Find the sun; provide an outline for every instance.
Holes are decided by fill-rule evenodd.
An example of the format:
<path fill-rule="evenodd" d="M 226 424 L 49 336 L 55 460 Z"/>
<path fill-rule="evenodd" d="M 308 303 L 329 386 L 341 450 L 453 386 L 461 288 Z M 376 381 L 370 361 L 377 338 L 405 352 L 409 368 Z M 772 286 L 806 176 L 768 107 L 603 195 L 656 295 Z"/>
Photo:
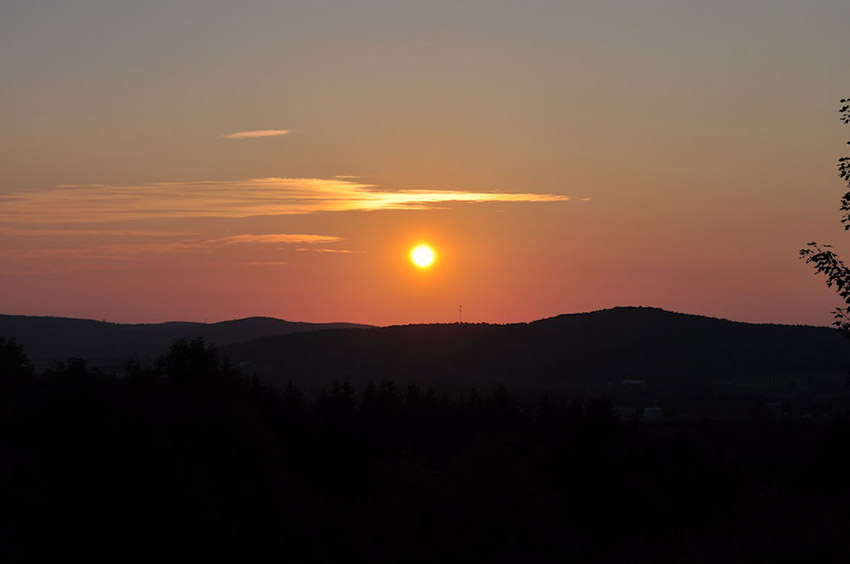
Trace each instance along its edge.
<path fill-rule="evenodd" d="M 423 269 L 431 267 L 436 259 L 436 254 L 433 248 L 426 244 L 421 244 L 414 247 L 410 252 L 410 259 L 413 264 L 419 268 Z"/>

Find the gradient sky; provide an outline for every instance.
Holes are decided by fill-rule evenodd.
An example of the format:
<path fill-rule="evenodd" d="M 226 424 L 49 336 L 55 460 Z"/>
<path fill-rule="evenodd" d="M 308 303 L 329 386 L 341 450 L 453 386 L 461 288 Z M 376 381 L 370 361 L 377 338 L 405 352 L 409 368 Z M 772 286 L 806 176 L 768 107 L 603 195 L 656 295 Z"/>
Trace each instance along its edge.
<path fill-rule="evenodd" d="M 838 222 L 842 185 L 834 169 L 850 130 L 837 121 L 838 98 L 849 96 L 850 4 L 845 1 L 449 1 L 68 0 L 5 0 L 0 11 L 0 313 L 96 318 L 122 322 L 215 321 L 259 314 L 304 321 L 348 321 L 380 324 L 455 321 L 460 303 L 467 321 L 510 322 L 621 305 L 643 305 L 754 322 L 828 324 L 839 300 L 796 256 L 807 241 L 831 242 L 850 253 L 850 239 Z M 406 257 L 410 247 L 423 240 L 434 245 L 440 258 L 431 270 L 414 269 Z"/>

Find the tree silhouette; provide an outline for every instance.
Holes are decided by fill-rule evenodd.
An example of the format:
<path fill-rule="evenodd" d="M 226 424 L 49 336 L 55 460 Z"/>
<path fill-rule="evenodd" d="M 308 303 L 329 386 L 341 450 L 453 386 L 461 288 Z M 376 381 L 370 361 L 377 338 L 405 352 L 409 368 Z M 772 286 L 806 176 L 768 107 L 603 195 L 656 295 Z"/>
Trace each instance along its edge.
<path fill-rule="evenodd" d="M 53 372 L 54 376 L 66 379 L 67 380 L 80 381 L 86 379 L 89 375 L 89 370 L 86 362 L 84 359 L 76 357 L 70 357 L 64 362 L 58 362 L 55 369 Z"/>
<path fill-rule="evenodd" d="M 227 360 L 221 360 L 214 345 L 205 343 L 202 339 L 198 338 L 191 341 L 184 339 L 175 340 L 165 355 L 157 359 L 155 372 L 166 380 L 178 387 L 190 387 L 200 385 L 214 385 L 237 384 L 240 379 L 239 373 L 231 366 Z"/>
<path fill-rule="evenodd" d="M 844 301 L 847 306 L 836 308 L 833 312 L 834 320 L 833 324 L 841 330 L 846 336 L 850 337 L 850 270 L 832 249 L 832 245 L 809 242 L 807 247 L 799 251 L 800 256 L 804 259 L 807 264 L 812 264 L 817 274 L 823 274 L 826 278 L 827 287 L 834 287 L 839 295 Z M 850 157 L 842 157 L 838 159 L 838 175 L 847 185 L 847 191 L 841 199 L 841 209 L 842 213 L 841 222 L 846 230 L 850 230 Z M 839 120 L 845 124 L 850 123 L 850 98 L 840 99 Z"/>
<path fill-rule="evenodd" d="M 305 398 L 304 394 L 293 382 L 289 382 L 283 390 L 281 396 L 281 405 L 288 415 L 295 417 L 301 417 L 305 409 Z"/>
<path fill-rule="evenodd" d="M 7 379 L 19 378 L 32 375 L 34 371 L 32 364 L 25 353 L 22 346 L 13 338 L 7 339 L 0 336 L 0 378 Z"/>

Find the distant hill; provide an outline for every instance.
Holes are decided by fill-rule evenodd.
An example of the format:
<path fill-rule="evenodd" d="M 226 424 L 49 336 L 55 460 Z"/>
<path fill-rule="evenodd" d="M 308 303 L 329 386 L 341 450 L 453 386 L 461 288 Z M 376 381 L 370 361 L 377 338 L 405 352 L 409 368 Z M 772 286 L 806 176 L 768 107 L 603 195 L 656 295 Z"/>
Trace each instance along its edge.
<path fill-rule="evenodd" d="M 519 393 L 574 395 L 606 395 L 621 403 L 651 405 L 660 398 L 752 395 L 789 400 L 806 397 L 826 398 L 850 394 L 847 377 L 850 366 L 850 342 L 832 328 L 744 323 L 648 308 L 623 307 L 587 313 L 562 315 L 529 323 L 507 324 L 452 324 L 373 327 L 344 323 L 312 324 L 257 317 L 211 324 L 179 322 L 156 324 L 118 324 L 78 319 L 0 315 L 0 336 L 16 337 L 40 369 L 71 357 L 79 357 L 104 370 L 120 370 L 130 357 L 146 362 L 165 352 L 174 339 L 199 337 L 220 347 L 222 353 L 250 374 L 254 373 L 277 386 L 292 381 L 310 392 L 346 379 L 358 387 L 385 379 L 402 384 L 413 383 L 447 392 L 487 391 L 502 385 Z"/>
<path fill-rule="evenodd" d="M 400 383 L 414 382 L 444 390 L 490 389 L 502 385 L 514 390 L 616 395 L 628 386 L 682 394 L 705 393 L 708 384 L 718 393 L 738 393 L 746 390 L 793 396 L 795 386 L 808 386 L 809 392 L 820 386 L 830 393 L 843 388 L 850 363 L 850 343 L 836 330 L 824 327 L 750 324 L 648 308 L 623 307 L 587 313 L 563 315 L 530 323 L 500 325 L 478 324 L 412 325 L 352 331 L 338 330 L 263 338 L 224 347 L 221 351 L 243 367 L 279 384 L 291 381 L 308 388 L 329 385 L 334 380 L 348 380 L 360 386 L 371 380 L 392 379 Z"/>
<path fill-rule="evenodd" d="M 24 347 L 29 357 L 38 367 L 50 367 L 54 363 L 74 356 L 85 359 L 93 366 L 109 369 L 121 367 L 127 359 L 134 357 L 144 360 L 163 354 L 174 340 L 180 338 L 192 339 L 198 337 L 219 346 L 264 337 L 330 329 L 344 329 L 363 328 L 369 326 L 346 323 L 314 323 L 294 322 L 268 317 L 253 317 L 210 324 L 187 322 L 174 322 L 155 324 L 121 324 L 72 318 L 7 315 L 0 315 L 0 337 L 15 337 Z"/>

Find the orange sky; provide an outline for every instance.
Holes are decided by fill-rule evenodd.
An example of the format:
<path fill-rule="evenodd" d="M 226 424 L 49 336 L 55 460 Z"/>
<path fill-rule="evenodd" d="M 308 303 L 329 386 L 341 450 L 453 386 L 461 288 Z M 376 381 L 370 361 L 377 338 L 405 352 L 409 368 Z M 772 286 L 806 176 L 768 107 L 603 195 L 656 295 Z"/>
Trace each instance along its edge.
<path fill-rule="evenodd" d="M 508 322 L 621 305 L 645 305 L 747 321 L 828 324 L 838 300 L 797 258 L 797 250 L 811 240 L 841 244 L 847 239 L 837 220 L 842 187 L 834 168 L 850 132 L 837 121 L 837 99 L 850 93 L 846 61 L 849 6 L 844 2 L 791 3 L 718 1 L 713 3 L 611 2 L 355 2 L 149 2 L 12 0 L 0 24 L 0 110 L 5 118 L 0 137 L 0 313 L 84 317 L 126 322 L 215 321 L 259 314 L 304 321 L 348 321 L 380 324 L 455 321 L 461 303 L 467 321 Z M 430 242 L 440 255 L 432 269 L 415 269 L 407 253 L 418 242 Z"/>

